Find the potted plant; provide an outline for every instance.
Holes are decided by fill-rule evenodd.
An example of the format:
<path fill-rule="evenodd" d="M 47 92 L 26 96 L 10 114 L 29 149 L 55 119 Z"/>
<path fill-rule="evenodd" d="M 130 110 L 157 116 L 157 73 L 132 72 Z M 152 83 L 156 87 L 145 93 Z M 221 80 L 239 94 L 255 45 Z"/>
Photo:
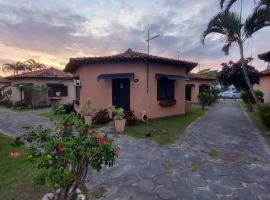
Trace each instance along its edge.
<path fill-rule="evenodd" d="M 90 125 L 92 124 L 93 114 L 96 110 L 95 106 L 94 108 L 92 104 L 91 98 L 87 98 L 82 108 L 82 114 L 84 117 L 86 123 Z"/>
<path fill-rule="evenodd" d="M 111 107 L 111 111 L 113 115 L 115 130 L 118 133 L 123 133 L 125 128 L 126 119 L 124 118 L 125 114 L 124 113 L 124 109 L 119 107 L 120 108 L 117 108 L 113 106 Z"/>

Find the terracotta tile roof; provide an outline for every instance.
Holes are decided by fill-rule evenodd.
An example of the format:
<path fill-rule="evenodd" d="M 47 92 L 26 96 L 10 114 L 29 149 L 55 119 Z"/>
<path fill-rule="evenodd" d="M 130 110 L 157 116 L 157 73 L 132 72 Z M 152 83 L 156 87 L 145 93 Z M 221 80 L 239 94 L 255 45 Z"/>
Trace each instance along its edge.
<path fill-rule="evenodd" d="M 263 76 L 270 75 L 270 69 L 267 69 L 262 71 L 261 70 L 260 75 Z"/>
<path fill-rule="evenodd" d="M 0 83 L 10 83 L 10 81 L 5 78 L 0 76 Z"/>
<path fill-rule="evenodd" d="M 22 79 L 28 78 L 32 78 L 49 79 L 72 79 L 73 77 L 73 75 L 71 73 L 67 73 L 61 70 L 51 67 L 46 69 L 29 72 L 24 73 L 12 76 L 7 77 L 7 79 L 19 79 L 24 78 Z"/>
<path fill-rule="evenodd" d="M 191 71 L 193 68 L 197 66 L 197 63 L 187 61 L 179 60 L 168 58 L 150 55 L 143 53 L 134 51 L 130 49 L 129 49 L 123 53 L 118 54 L 110 56 L 92 57 L 74 58 L 70 58 L 70 59 L 64 70 L 64 71 L 69 72 L 73 72 L 79 67 L 82 65 L 86 64 L 105 63 L 126 62 L 147 62 L 164 64 L 173 65 L 181 67 L 185 67 L 187 72 Z"/>
<path fill-rule="evenodd" d="M 259 53 L 258 58 L 265 61 L 270 62 L 270 51 L 267 52 L 262 54 L 260 54 Z"/>
<path fill-rule="evenodd" d="M 217 79 L 212 77 L 211 77 L 201 74 L 189 73 L 188 76 L 189 79 L 192 80 L 209 80 L 213 81 Z"/>

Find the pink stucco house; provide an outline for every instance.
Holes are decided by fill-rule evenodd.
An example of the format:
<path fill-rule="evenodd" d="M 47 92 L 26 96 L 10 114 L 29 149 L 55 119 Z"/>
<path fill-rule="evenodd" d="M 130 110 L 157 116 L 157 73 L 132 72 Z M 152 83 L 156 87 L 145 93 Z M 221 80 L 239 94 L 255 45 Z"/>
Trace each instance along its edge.
<path fill-rule="evenodd" d="M 45 106 L 44 103 L 48 105 L 55 103 L 65 104 L 72 103 L 75 97 L 75 87 L 73 81 L 73 77 L 71 73 L 66 73 L 61 70 L 52 67 L 45 69 L 29 72 L 27 72 L 20 74 L 7 77 L 5 78 L 10 82 L 10 86 L 6 89 L 10 89 L 12 91 L 10 100 L 12 101 L 13 105 L 17 102 L 21 101 L 26 104 L 33 107 Z M 47 90 L 41 91 L 32 91 L 28 90 L 22 91 L 20 88 L 27 85 L 38 86 L 45 86 Z"/>
<path fill-rule="evenodd" d="M 258 58 L 265 61 L 266 62 L 268 62 L 268 68 L 260 72 L 260 77 L 259 84 L 257 85 L 255 85 L 255 89 L 261 90 L 264 94 L 264 102 L 269 103 L 270 103 L 270 89 L 269 91 L 270 85 L 270 51 L 267 52 L 259 55 L 258 54 Z"/>
<path fill-rule="evenodd" d="M 87 97 L 91 98 L 94 105 L 97 109 L 103 109 L 111 105 L 119 106 L 127 110 L 134 110 L 137 117 L 141 117 L 143 113 L 147 114 L 148 118 L 156 118 L 176 116 L 185 114 L 186 110 L 185 93 L 185 84 L 186 76 L 193 68 L 197 66 L 197 63 L 150 55 L 138 52 L 129 49 L 126 51 L 117 55 L 97 57 L 71 58 L 66 66 L 64 71 L 73 73 L 76 85 L 76 108 L 78 112 Z"/>
<path fill-rule="evenodd" d="M 200 74 L 190 73 L 189 75 L 188 73 L 188 78 L 186 81 L 186 99 L 187 101 L 191 101 L 194 103 L 198 103 L 198 98 L 197 98 L 200 92 L 207 90 L 208 90 L 213 86 L 213 82 L 217 79 L 215 78 Z"/>

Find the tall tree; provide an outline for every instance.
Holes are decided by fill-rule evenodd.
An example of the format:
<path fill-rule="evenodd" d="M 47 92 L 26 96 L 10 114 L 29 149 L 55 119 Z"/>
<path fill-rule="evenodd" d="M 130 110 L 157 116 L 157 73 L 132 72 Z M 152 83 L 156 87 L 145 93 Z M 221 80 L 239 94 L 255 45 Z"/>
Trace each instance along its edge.
<path fill-rule="evenodd" d="M 225 38 L 225 43 L 222 49 L 225 53 L 227 55 L 229 54 L 229 50 L 230 48 L 233 44 L 237 44 L 239 48 L 240 56 L 240 61 L 242 65 L 244 76 L 247 84 L 249 88 L 250 92 L 254 99 L 256 103 L 259 103 L 255 94 L 253 90 L 253 87 L 250 81 L 247 73 L 245 57 L 244 56 L 244 41 L 247 39 L 246 34 L 244 31 L 244 27 L 242 23 L 241 22 L 241 17 L 237 14 L 233 12 L 227 11 L 229 12 L 221 12 L 216 15 L 208 24 L 208 26 L 202 35 L 202 43 L 204 44 L 206 38 L 209 34 L 213 33 L 217 33 L 223 35 Z"/>
<path fill-rule="evenodd" d="M 237 90 L 241 91 L 242 90 L 246 91 L 248 94 L 248 105 L 249 111 L 252 111 L 252 97 L 249 91 L 249 88 L 243 75 L 243 70 L 241 62 L 237 62 L 237 63 L 231 61 L 228 63 L 222 63 L 222 69 L 218 74 L 218 79 L 221 84 L 225 86 L 235 85 L 233 86 L 235 86 Z M 246 68 L 249 79 L 252 85 L 257 84 L 259 83 L 259 79 L 260 75 L 259 71 L 255 69 L 256 68 L 248 64 L 251 60 L 252 59 L 247 59 L 245 60 L 246 64 Z"/>
<path fill-rule="evenodd" d="M 14 63 L 7 63 L 2 66 L 2 70 L 5 72 L 13 72 L 13 75 L 15 75 L 19 73 L 20 72 L 25 71 L 26 67 L 26 64 L 22 62 L 18 62 Z"/>
<path fill-rule="evenodd" d="M 46 68 L 46 65 L 38 62 L 32 59 L 27 59 L 29 60 L 25 61 L 26 67 L 26 71 L 33 71 L 42 69 Z"/>

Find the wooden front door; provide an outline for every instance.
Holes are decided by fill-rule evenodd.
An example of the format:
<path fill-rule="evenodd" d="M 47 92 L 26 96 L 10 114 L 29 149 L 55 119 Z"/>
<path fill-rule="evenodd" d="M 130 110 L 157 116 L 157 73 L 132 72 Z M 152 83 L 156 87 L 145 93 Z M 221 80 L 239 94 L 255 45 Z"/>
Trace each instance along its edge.
<path fill-rule="evenodd" d="M 114 106 L 123 108 L 125 110 L 129 110 L 130 108 L 130 79 L 124 78 L 126 79 L 116 79 L 112 80 L 112 102 Z"/>

